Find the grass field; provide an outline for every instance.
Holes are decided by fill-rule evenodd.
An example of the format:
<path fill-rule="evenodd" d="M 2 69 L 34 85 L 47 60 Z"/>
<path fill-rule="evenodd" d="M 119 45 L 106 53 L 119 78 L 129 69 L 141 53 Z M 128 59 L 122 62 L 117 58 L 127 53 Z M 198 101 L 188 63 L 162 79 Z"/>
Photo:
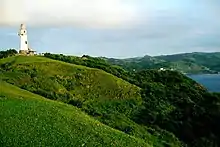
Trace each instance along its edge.
<path fill-rule="evenodd" d="M 150 146 L 145 144 L 143 140 L 139 139 L 133 137 L 104 125 L 88 116 L 75 107 L 45 99 L 42 97 L 20 89 L 4 82 L 0 82 L 0 126 L 0 146 L 69 146 L 92 146 L 90 147 L 99 146 L 129 146 L 134 147 L 143 146 Z"/>

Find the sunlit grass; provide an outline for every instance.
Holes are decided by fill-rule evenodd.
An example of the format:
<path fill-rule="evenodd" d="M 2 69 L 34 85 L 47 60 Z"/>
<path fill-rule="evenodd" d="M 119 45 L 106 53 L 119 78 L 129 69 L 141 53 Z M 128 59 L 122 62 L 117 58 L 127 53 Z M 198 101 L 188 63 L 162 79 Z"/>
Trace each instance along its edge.
<path fill-rule="evenodd" d="M 78 146 L 125 146 L 129 146 L 133 147 L 140 146 L 149 146 L 142 141 L 144 140 L 138 139 L 104 125 L 88 116 L 75 107 L 71 106 L 65 104 L 44 99 L 43 97 L 36 95 L 8 84 L 4 82 L 0 82 L 1 87 L 0 90 L 0 111 L 0 142 L 1 146 Z"/>

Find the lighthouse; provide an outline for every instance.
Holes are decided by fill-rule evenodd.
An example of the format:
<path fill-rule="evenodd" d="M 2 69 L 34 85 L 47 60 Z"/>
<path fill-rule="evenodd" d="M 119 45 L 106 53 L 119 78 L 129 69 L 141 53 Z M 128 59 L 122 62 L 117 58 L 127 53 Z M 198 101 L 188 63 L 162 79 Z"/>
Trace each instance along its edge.
<path fill-rule="evenodd" d="M 20 31 L 19 29 L 18 35 L 20 38 L 20 47 L 19 54 L 24 55 L 34 55 L 34 52 L 36 51 L 31 50 L 29 47 L 27 34 L 27 30 L 25 24 L 21 24 L 20 27 Z"/>

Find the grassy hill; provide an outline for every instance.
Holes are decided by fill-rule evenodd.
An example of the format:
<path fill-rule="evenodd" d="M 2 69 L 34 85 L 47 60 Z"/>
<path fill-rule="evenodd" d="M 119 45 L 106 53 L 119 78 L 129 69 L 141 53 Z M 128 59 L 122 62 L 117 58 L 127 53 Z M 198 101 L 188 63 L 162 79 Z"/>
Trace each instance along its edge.
<path fill-rule="evenodd" d="M 161 68 L 172 69 L 186 73 L 196 74 L 201 73 L 215 73 L 220 72 L 220 53 L 187 53 L 183 54 L 178 54 L 162 56 L 157 56 L 153 57 L 149 56 L 139 57 L 141 58 L 135 58 L 121 59 L 105 58 L 109 63 L 121 66 L 122 67 L 127 70 L 131 71 L 135 70 L 139 71 L 145 69 L 159 69 Z"/>
<path fill-rule="evenodd" d="M 182 146 L 182 144 L 173 134 L 161 129 L 155 129 L 150 127 L 137 124 L 133 119 L 134 117 L 140 110 L 143 102 L 141 95 L 141 88 L 102 70 L 95 68 L 90 68 L 85 66 L 72 64 L 37 56 L 32 57 L 20 56 L 13 57 L 5 58 L 0 60 L 1 73 L 0 78 L 4 81 L 33 93 L 43 96 L 46 98 L 62 102 L 76 106 L 97 120 L 110 127 L 116 129 L 141 140 L 143 140 L 148 144 L 157 147 L 170 146 L 174 147 L 178 146 Z"/>
<path fill-rule="evenodd" d="M 43 57 L 35 57 L 18 56 L 14 57 L 11 57 L 0 60 L 0 64 L 2 68 L 6 69 L 3 74 L 4 80 L 35 93 L 40 93 L 52 99 L 56 99 L 61 96 L 68 98 L 68 96 L 72 95 L 79 99 L 94 99 L 98 98 L 113 99 L 122 99 L 135 98 L 140 99 L 140 88 L 129 83 L 108 73 L 98 69 L 90 68 L 83 66 L 66 63 L 59 61 L 53 60 Z M 56 91 L 60 95 L 52 95 Z M 71 100 L 70 98 L 65 100 Z"/>
<path fill-rule="evenodd" d="M 140 133 L 145 131 L 150 132 L 155 136 L 166 139 L 166 146 L 181 146 L 175 138 L 170 134 L 167 131 L 171 132 L 177 136 L 180 140 L 185 142 L 188 145 L 194 147 L 204 147 L 211 146 L 216 147 L 220 145 L 219 136 L 220 129 L 219 128 L 220 109 L 219 105 L 220 99 L 219 95 L 210 93 L 202 86 L 184 75 L 176 71 L 172 71 L 168 70 L 164 71 L 152 70 L 143 70 L 135 72 L 127 72 L 117 66 L 113 66 L 106 61 L 105 58 L 95 58 L 88 56 L 79 57 L 59 55 L 57 54 L 45 54 L 45 57 L 74 64 L 83 65 L 104 70 L 125 80 L 141 88 L 142 105 L 136 106 L 134 101 L 127 102 L 123 104 L 121 103 L 110 103 L 106 104 L 104 103 L 92 105 L 88 110 L 96 110 L 92 113 L 93 117 L 98 112 L 99 115 L 104 113 L 101 118 L 102 122 L 106 123 L 118 129 L 130 134 L 133 134 L 142 138 L 148 138 L 149 135 Z M 120 111 L 122 107 L 127 110 L 137 110 L 137 113 L 134 113 L 128 117 L 124 117 L 121 113 L 119 115 L 110 113 L 105 114 L 106 110 L 110 110 L 107 112 L 113 112 L 109 108 L 116 105 L 115 109 Z M 168 68 L 171 62 L 166 62 L 165 64 Z M 134 125 L 130 120 L 134 121 L 138 126 Z M 152 61 L 148 56 L 144 57 Z M 131 105 L 136 107 L 129 109 Z M 154 129 L 152 130 L 148 129 L 149 126 Z M 125 59 L 129 61 L 134 59 Z M 96 108 L 102 108 L 101 111 Z M 113 122 L 121 122 L 116 124 Z M 137 58 L 133 60 L 140 59 L 141 58 Z M 164 66 L 164 63 L 160 64 Z M 127 104 L 130 104 L 129 108 Z M 114 110 L 114 112 L 119 112 Z"/>
<path fill-rule="evenodd" d="M 83 114 L 87 114 L 92 118 L 101 123 L 109 127 L 124 133 L 148 144 L 155 147 L 177 147 L 186 145 L 194 147 L 207 147 L 211 146 L 216 147 L 220 145 L 219 137 L 220 127 L 219 129 L 220 111 L 219 103 L 220 101 L 220 94 L 210 93 L 202 86 L 179 72 L 173 71 L 144 70 L 139 72 L 129 72 L 117 66 L 113 66 L 101 58 L 95 58 L 87 56 L 79 57 L 50 54 L 45 54 L 45 57 L 36 56 L 32 57 L 17 56 L 6 58 L 0 60 L 0 79 L 15 86 L 19 87 L 28 91 L 42 96 L 46 98 L 62 102 L 69 104 Z M 14 92 L 8 91 L 12 94 Z M 179 139 L 185 143 L 180 142 Z"/>
<path fill-rule="evenodd" d="M 77 146 L 75 147 L 84 146 L 119 146 L 123 147 L 127 146 L 134 147 L 134 146 L 141 147 L 146 147 L 150 146 L 144 140 L 136 138 L 102 124 L 99 121 L 95 120 L 79 110 L 79 109 L 69 105 L 62 103 L 48 100 L 40 96 L 21 89 L 4 82 L 0 81 L 1 88 L 0 89 L 0 125 L 1 123 L 0 132 L 0 142 L 1 146 L 70 146 Z"/>

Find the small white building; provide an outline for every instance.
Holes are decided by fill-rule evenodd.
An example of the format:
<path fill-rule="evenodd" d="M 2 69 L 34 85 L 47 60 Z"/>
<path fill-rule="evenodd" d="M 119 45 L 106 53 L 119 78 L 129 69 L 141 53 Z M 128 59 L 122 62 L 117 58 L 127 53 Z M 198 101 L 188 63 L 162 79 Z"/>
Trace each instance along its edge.
<path fill-rule="evenodd" d="M 33 50 L 29 48 L 27 33 L 27 30 L 25 24 L 21 24 L 20 27 L 20 31 L 19 29 L 18 35 L 20 38 L 20 45 L 19 54 L 24 55 L 35 55 L 33 54 L 37 51 L 33 51 Z"/>
<path fill-rule="evenodd" d="M 160 67 L 159 71 L 165 71 L 167 69 L 161 68 Z"/>

